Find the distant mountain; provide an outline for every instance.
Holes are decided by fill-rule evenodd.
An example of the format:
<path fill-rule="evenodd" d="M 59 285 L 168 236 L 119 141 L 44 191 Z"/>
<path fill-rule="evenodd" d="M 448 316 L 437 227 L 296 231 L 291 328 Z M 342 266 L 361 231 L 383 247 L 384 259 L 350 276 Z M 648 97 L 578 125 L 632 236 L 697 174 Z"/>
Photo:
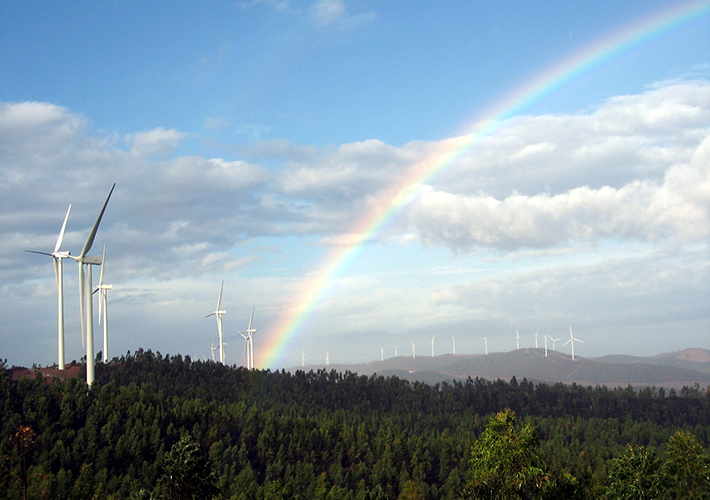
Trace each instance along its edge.
<path fill-rule="evenodd" d="M 521 349 L 504 353 L 492 353 L 488 355 L 444 355 L 433 357 L 398 357 L 365 364 L 341 365 L 330 364 L 326 369 L 340 371 L 348 371 L 365 375 L 376 374 L 386 376 L 392 375 L 409 380 L 430 383 L 480 377 L 488 379 L 503 379 L 508 380 L 514 376 L 519 380 L 526 377 L 529 381 L 555 383 L 560 382 L 587 385 L 628 386 L 653 386 L 679 389 L 697 383 L 704 387 L 710 385 L 710 351 L 702 349 L 693 349 L 646 358 L 627 356 L 607 356 L 600 358 L 577 358 L 573 361 L 569 355 L 550 350 L 545 358 L 544 349 Z M 312 366 L 305 369 L 324 368 Z"/>

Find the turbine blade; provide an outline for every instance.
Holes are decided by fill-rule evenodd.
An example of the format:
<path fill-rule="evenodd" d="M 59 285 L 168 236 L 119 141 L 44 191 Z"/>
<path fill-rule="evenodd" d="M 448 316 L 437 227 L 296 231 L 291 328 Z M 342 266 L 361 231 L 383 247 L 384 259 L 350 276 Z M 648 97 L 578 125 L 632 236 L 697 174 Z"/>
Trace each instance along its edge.
<path fill-rule="evenodd" d="M 25 252 L 29 253 L 33 253 L 43 255 L 52 256 L 52 254 L 50 253 L 38 251 L 29 250 L 25 250 Z"/>
<path fill-rule="evenodd" d="M 102 258 L 102 260 L 100 272 L 100 278 L 99 282 L 98 287 L 102 287 L 100 286 L 103 285 L 104 272 L 104 268 L 106 251 L 106 244 L 105 242 Z"/>
<path fill-rule="evenodd" d="M 61 285 L 60 281 L 59 270 L 59 263 L 58 259 L 54 258 L 53 259 L 53 263 L 54 267 L 55 277 L 57 285 L 57 289 L 59 290 Z"/>
<path fill-rule="evenodd" d="M 255 308 L 255 306 L 254 304 L 252 311 L 249 322 L 248 331 L 251 330 L 252 326 L 252 322 Z"/>
<path fill-rule="evenodd" d="M 84 257 L 91 248 L 97 232 L 100 223 L 112 193 L 114 189 L 116 184 L 114 183 L 101 210 L 81 252 L 80 257 Z"/>
<path fill-rule="evenodd" d="M 105 299 L 106 294 L 105 290 L 102 290 L 99 299 L 98 323 L 99 325 L 103 324 L 101 323 L 102 317 L 102 306 Z"/>
<path fill-rule="evenodd" d="M 216 311 L 220 311 L 221 301 L 223 290 L 224 280 L 222 280 L 222 282 L 218 299 Z"/>
<path fill-rule="evenodd" d="M 207 318 L 216 314 L 217 313 L 212 312 L 214 313 L 211 313 L 205 316 L 205 318 Z"/>
<path fill-rule="evenodd" d="M 562 345 L 564 346 L 568 344 L 573 340 L 571 339 L 569 340 Z"/>
<path fill-rule="evenodd" d="M 82 261 L 78 261 L 79 265 L 79 279 L 80 301 L 80 315 L 82 347 L 85 347 L 85 327 L 84 323 L 85 319 L 84 317 L 85 295 L 85 279 L 83 265 Z"/>
<path fill-rule="evenodd" d="M 58 252 L 60 248 L 63 241 L 65 230 L 67 224 L 68 218 L 71 208 L 71 204 L 70 204 L 67 211 L 66 215 L 58 237 L 54 251 L 54 253 Z"/>

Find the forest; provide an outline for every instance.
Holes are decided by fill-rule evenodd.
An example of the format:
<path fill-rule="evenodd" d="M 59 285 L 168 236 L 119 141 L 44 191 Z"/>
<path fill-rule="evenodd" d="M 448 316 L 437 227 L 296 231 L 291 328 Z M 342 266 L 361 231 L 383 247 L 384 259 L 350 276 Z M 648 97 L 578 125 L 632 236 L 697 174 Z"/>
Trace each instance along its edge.
<path fill-rule="evenodd" d="M 0 499 L 187 498 L 244 499 L 308 499 L 609 498 L 710 498 L 710 388 L 686 387 L 680 391 L 646 388 L 535 384 L 526 380 L 490 381 L 478 378 L 432 385 L 398 379 L 322 370 L 305 372 L 254 370 L 140 350 L 96 366 L 96 381 L 89 389 L 81 376 L 62 380 L 41 376 L 13 380 L 7 362 L 0 361 L 0 467 Z"/>

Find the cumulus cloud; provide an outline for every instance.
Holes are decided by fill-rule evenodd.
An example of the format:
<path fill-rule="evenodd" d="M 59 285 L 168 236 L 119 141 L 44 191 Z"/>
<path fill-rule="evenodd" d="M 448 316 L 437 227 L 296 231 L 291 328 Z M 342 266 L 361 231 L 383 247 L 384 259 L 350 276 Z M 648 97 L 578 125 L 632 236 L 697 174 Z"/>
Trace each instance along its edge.
<path fill-rule="evenodd" d="M 154 155 L 165 156 L 171 154 L 180 146 L 186 135 L 174 129 L 167 130 L 161 127 L 145 132 L 138 132 L 127 136 L 126 140 L 132 147 L 132 153 L 139 156 L 150 156 Z"/>

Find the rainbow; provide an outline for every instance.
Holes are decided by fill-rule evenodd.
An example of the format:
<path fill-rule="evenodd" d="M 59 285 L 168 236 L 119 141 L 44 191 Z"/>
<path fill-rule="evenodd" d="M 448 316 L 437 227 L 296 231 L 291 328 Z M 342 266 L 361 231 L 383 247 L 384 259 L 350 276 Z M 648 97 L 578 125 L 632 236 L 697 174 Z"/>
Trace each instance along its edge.
<path fill-rule="evenodd" d="M 403 210 L 414 202 L 425 185 L 450 166 L 465 152 L 502 127 L 505 121 L 546 96 L 597 67 L 646 42 L 687 23 L 710 14 L 710 1 L 684 3 L 645 19 L 591 45 L 544 71 L 506 96 L 483 114 L 486 118 L 477 122 L 461 136 L 440 142 L 438 148 L 413 166 L 402 180 L 389 191 L 392 195 L 373 205 L 348 233 L 349 239 L 346 244 L 332 246 L 322 267 L 311 273 L 292 303 L 284 309 L 272 326 L 272 332 L 258 359 L 257 366 L 268 367 L 276 365 L 285 351 L 319 305 L 323 303 L 332 285 L 359 255 L 366 244 L 376 238 Z"/>

